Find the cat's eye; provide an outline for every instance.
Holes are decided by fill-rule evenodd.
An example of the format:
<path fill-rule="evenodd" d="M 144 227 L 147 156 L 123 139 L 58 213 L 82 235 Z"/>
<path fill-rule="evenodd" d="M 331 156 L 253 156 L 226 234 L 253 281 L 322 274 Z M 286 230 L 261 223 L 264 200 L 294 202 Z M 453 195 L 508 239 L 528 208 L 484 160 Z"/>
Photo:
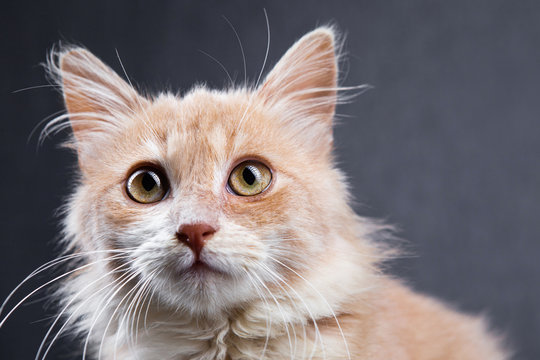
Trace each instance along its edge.
<path fill-rule="evenodd" d="M 261 162 L 250 160 L 241 163 L 233 169 L 229 177 L 228 184 L 230 189 L 236 194 L 242 196 L 251 196 L 259 194 L 266 190 L 270 184 L 272 179 L 272 174 L 269 168 Z"/>
<path fill-rule="evenodd" d="M 129 177 L 126 184 L 126 191 L 130 198 L 136 202 L 145 204 L 157 202 L 163 199 L 167 195 L 169 188 L 167 178 L 157 169 L 149 167 L 145 167 L 135 170 Z"/>

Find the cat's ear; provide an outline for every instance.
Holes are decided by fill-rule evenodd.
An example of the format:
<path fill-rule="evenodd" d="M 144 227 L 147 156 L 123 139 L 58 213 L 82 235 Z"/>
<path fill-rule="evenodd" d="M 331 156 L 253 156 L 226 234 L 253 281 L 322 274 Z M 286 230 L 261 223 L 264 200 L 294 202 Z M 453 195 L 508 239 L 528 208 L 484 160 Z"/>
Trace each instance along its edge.
<path fill-rule="evenodd" d="M 266 104 L 279 108 L 285 121 L 293 123 L 294 127 L 308 131 L 307 135 L 325 140 L 330 147 L 332 140 L 331 127 L 337 99 L 337 80 L 338 72 L 335 34 L 332 28 L 323 27 L 307 33 L 291 47 L 268 74 L 263 84 L 257 90 L 258 94 Z"/>
<path fill-rule="evenodd" d="M 104 134 L 121 130 L 124 122 L 128 120 L 147 101 L 109 67 L 91 53 L 83 48 L 73 48 L 56 53 L 57 59 L 49 64 L 49 68 L 55 79 L 61 87 L 66 107 L 78 148 L 84 142 L 91 141 L 96 133 Z"/>

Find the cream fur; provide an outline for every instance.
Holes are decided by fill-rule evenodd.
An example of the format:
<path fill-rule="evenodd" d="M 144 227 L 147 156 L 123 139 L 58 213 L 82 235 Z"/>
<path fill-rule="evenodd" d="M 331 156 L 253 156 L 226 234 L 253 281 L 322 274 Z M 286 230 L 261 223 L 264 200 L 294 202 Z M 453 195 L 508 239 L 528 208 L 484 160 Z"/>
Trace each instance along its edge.
<path fill-rule="evenodd" d="M 332 164 L 332 121 L 338 97 L 336 48 L 333 28 L 319 28 L 301 38 L 284 56 L 260 86 L 219 92 L 199 87 L 182 97 L 164 93 L 152 99 L 143 97 L 86 49 L 68 48 L 54 52 L 49 63 L 50 74 L 62 87 L 68 114 L 53 120 L 46 133 L 71 125 L 74 133 L 72 147 L 77 150 L 81 172 L 80 179 L 66 209 L 65 240 L 68 251 L 84 254 L 76 264 L 83 267 L 66 278 L 60 291 L 61 307 L 58 325 L 49 337 L 49 341 L 63 325 L 81 336 L 85 357 L 108 359 L 427 359 L 503 359 L 508 358 L 480 319 L 462 315 L 427 297 L 415 294 L 380 271 L 379 264 L 391 254 L 379 244 L 391 229 L 383 224 L 357 216 L 349 206 L 349 197 L 343 174 Z M 162 166 L 172 186 L 168 198 L 151 205 L 136 204 L 123 193 L 123 185 L 131 169 L 142 162 Z M 267 191 L 249 200 L 227 192 L 226 181 L 234 163 L 245 157 L 263 160 L 273 171 L 273 183 Z M 185 273 L 194 260 L 192 251 L 178 242 L 174 235 L 181 224 L 212 223 L 219 229 L 204 248 L 201 257 L 220 272 Z"/>

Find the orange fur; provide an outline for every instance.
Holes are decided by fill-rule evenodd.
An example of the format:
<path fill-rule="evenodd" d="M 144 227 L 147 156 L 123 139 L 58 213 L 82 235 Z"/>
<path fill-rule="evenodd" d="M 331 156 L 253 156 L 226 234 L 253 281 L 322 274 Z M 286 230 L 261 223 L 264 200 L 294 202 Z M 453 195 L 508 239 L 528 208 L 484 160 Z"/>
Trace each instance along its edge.
<path fill-rule="evenodd" d="M 123 259 L 100 253 L 86 255 L 86 262 L 99 261 L 67 281 L 63 289 L 63 303 L 74 327 L 86 338 L 92 352 L 106 358 L 141 359 L 276 359 L 299 358 L 326 359 L 507 359 L 497 339 L 489 335 L 481 319 L 460 314 L 428 297 L 416 294 L 381 272 L 378 265 L 388 254 L 377 238 L 382 237 L 389 227 L 354 214 L 343 176 L 332 162 L 332 121 L 338 97 L 336 52 L 333 29 L 320 28 L 304 36 L 288 51 L 259 87 L 216 91 L 200 87 L 181 97 L 165 93 L 151 99 L 142 97 L 88 51 L 78 48 L 63 50 L 50 63 L 51 72 L 62 86 L 81 167 L 80 183 L 70 201 L 65 234 L 70 247 L 80 251 L 125 250 Z M 155 204 L 137 204 L 126 195 L 125 183 L 131 172 L 145 163 L 161 167 L 170 182 L 169 196 Z M 176 240 L 175 233 L 181 224 L 207 222 L 219 229 L 202 251 L 203 259 L 220 270 L 219 275 L 209 271 L 193 277 L 175 269 L 193 261 L 190 249 Z M 264 162 L 273 172 L 272 184 L 265 192 L 251 197 L 240 197 L 227 190 L 227 179 L 234 166 L 245 158 Z M 60 118 L 47 130 L 63 126 Z"/>

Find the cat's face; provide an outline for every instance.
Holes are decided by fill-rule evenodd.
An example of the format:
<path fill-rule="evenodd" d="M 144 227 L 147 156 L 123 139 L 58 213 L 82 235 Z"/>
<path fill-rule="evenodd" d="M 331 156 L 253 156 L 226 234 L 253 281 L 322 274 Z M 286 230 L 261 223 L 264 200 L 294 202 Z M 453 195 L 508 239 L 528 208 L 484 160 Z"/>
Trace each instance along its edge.
<path fill-rule="evenodd" d="M 133 274 L 133 282 L 152 290 L 164 303 L 194 313 L 212 313 L 235 307 L 259 297 L 266 292 L 279 291 L 284 281 L 293 284 L 300 273 L 309 278 L 310 272 L 328 262 L 341 247 L 343 234 L 352 231 L 339 216 L 348 211 L 344 186 L 331 161 L 332 142 L 331 125 L 336 98 L 336 62 L 332 32 L 328 30 L 317 30 L 303 37 L 282 59 L 259 87 L 218 92 L 199 87 L 182 97 L 164 94 L 152 99 L 144 98 L 86 50 L 76 49 L 62 53 L 56 73 L 61 78 L 82 174 L 81 182 L 71 201 L 67 227 L 75 246 L 85 250 L 126 250 L 126 256 L 108 262 L 108 270 L 119 269 L 114 275 Z"/>

